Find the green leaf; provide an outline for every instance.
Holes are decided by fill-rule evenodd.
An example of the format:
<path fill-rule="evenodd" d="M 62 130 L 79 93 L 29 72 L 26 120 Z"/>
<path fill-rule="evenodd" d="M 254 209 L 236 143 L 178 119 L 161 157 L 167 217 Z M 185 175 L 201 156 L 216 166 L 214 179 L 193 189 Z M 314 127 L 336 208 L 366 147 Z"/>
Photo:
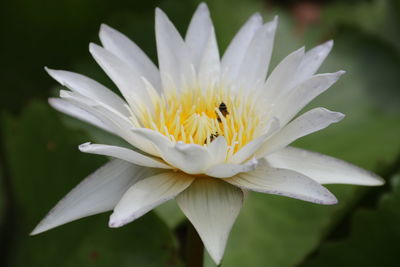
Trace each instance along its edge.
<path fill-rule="evenodd" d="M 3 181 L 4 177 L 1 174 L 1 168 L 0 171 L 0 227 L 1 225 L 2 226 L 5 207 L 5 198 L 4 185 Z M 0 228 L 1 230 L 1 227 Z"/>
<path fill-rule="evenodd" d="M 169 229 L 175 229 L 181 222 L 185 220 L 185 216 L 178 206 L 175 200 L 173 199 L 159 206 L 154 210 L 157 215 L 171 228 Z"/>
<path fill-rule="evenodd" d="M 109 229 L 107 225 L 109 215 L 99 215 L 73 222 L 37 236 L 31 237 L 27 235 L 50 208 L 81 180 L 104 162 L 105 158 L 92 155 L 86 155 L 78 151 L 77 145 L 88 139 L 83 132 L 67 129 L 62 123 L 57 113 L 45 104 L 36 101 L 29 106 L 18 119 L 8 116 L 3 121 L 5 140 L 11 173 L 15 199 L 18 208 L 17 215 L 14 219 L 15 228 L 15 245 L 9 257 L 9 266 L 87 266 L 93 264 L 97 266 L 174 266 L 179 265 L 175 242 L 166 225 L 157 217 L 151 213 L 136 221 L 120 229 Z"/>
<path fill-rule="evenodd" d="M 363 266 L 398 266 L 399 261 L 400 239 L 400 175 L 392 179 L 391 186 L 392 190 L 382 196 L 376 209 L 372 209 L 360 208 L 352 217 L 351 232 L 349 236 L 340 240 L 326 242 L 317 252 L 316 256 L 300 266 L 314 267 L 312 266 L 350 266 L 354 267 Z"/>

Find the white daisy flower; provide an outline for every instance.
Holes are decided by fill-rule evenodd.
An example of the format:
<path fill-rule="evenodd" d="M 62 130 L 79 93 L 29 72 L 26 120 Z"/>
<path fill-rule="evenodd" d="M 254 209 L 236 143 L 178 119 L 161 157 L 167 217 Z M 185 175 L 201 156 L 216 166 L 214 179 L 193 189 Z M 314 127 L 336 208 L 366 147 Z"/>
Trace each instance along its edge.
<path fill-rule="evenodd" d="M 122 34 L 106 25 L 102 25 L 100 31 L 101 46 L 90 44 L 90 52 L 121 92 L 122 98 L 92 79 L 72 72 L 47 69 L 49 75 L 70 90 L 61 90 L 59 97 L 48 100 L 55 109 L 93 124 L 126 140 L 132 147 L 128 148 L 102 144 L 85 143 L 79 147 L 81 151 L 115 158 L 85 179 L 52 209 L 31 234 L 36 234 L 83 217 L 112 210 L 109 227 L 120 227 L 134 220 L 159 205 L 173 198 L 197 230 L 210 255 L 217 264 L 221 261 L 230 231 L 244 201 L 244 193 L 248 190 L 291 197 L 320 204 L 336 204 L 338 199 L 320 184 L 339 183 L 365 185 L 382 185 L 382 179 L 369 172 L 335 158 L 288 146 L 292 142 L 301 137 L 317 131 L 341 120 L 345 115 L 322 108 L 315 108 L 295 118 L 296 114 L 312 100 L 331 86 L 345 72 L 314 74 L 333 47 L 331 40 L 307 52 L 300 48 L 289 55 L 267 76 L 277 25 L 277 18 L 265 24 L 259 14 L 253 15 L 238 32 L 220 60 L 214 28 L 206 4 L 200 4 L 191 21 L 184 40 L 161 9 L 156 10 L 156 35 L 158 58 L 158 69 L 137 45 Z"/>

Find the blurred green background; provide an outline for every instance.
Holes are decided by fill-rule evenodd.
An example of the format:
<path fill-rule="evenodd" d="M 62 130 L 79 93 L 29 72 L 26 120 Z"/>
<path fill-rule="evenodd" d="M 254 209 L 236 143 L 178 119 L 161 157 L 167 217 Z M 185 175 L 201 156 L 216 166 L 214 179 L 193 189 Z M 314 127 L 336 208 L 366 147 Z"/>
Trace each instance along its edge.
<path fill-rule="evenodd" d="M 27 235 L 51 207 L 82 179 L 107 160 L 103 157 L 80 153 L 76 146 L 87 141 L 120 142 L 111 136 L 52 110 L 46 100 L 60 88 L 45 72 L 43 66 L 76 71 L 94 78 L 115 90 L 114 86 L 89 55 L 88 42 L 98 42 L 97 32 L 101 23 L 106 23 L 129 36 L 155 60 L 154 7 L 162 7 L 183 34 L 199 1 L 167 0 L 136 1 L 132 0 L 37 0 L 4 0 L 0 12 L 1 37 L 0 148 L 0 266 L 183 266 L 179 234 L 183 217 L 172 201 L 121 229 L 108 229 L 107 214 L 92 216 L 33 237 Z M 341 158 L 380 174 L 388 181 L 384 187 L 370 188 L 344 185 L 328 186 L 341 202 L 337 205 L 327 207 L 276 196 L 252 193 L 247 200 L 230 236 L 222 266 L 308 266 L 400 266 L 400 0 L 314 1 L 209 0 L 208 4 L 214 20 L 221 52 L 225 48 L 242 23 L 254 12 L 261 12 L 267 21 L 277 14 L 280 20 L 273 57 L 273 66 L 290 52 L 303 45 L 308 49 L 328 39 L 335 39 L 335 46 L 320 72 L 332 72 L 343 68 L 348 73 L 327 92 L 314 101 L 310 107 L 322 106 L 348 115 L 341 123 L 298 141 L 295 145 Z M 204 266 L 215 266 L 206 253 Z"/>

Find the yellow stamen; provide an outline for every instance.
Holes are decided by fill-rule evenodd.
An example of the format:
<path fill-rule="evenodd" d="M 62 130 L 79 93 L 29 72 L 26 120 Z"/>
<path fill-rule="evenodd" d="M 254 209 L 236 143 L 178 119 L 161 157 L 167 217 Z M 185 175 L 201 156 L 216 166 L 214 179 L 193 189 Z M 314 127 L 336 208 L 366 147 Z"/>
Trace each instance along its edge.
<path fill-rule="evenodd" d="M 185 90 L 179 94 L 174 87 L 165 91 L 164 95 L 151 97 L 154 105 L 153 109 L 141 109 L 140 114 L 136 114 L 135 124 L 140 123 L 142 127 L 149 128 L 157 131 L 164 135 L 174 142 L 183 141 L 181 142 L 207 146 L 218 136 L 224 136 L 230 148 L 228 152 L 228 157 L 259 135 L 263 120 L 257 112 L 252 104 L 251 96 L 244 93 L 233 93 L 222 86 L 213 86 L 203 90 L 198 86 L 192 90 Z M 222 102 L 226 105 L 226 110 L 220 110 Z"/>

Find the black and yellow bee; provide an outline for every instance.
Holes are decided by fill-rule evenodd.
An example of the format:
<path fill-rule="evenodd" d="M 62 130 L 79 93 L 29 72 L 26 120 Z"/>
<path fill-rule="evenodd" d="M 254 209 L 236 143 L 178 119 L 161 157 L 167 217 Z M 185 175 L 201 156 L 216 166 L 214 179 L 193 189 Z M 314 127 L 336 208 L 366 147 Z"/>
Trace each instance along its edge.
<path fill-rule="evenodd" d="M 225 117 L 228 115 L 229 115 L 228 109 L 225 103 L 223 102 L 222 101 L 218 108 L 222 115 Z M 218 119 L 217 117 L 218 122 L 221 122 L 221 118 L 218 115 L 217 113 L 217 115 Z"/>

